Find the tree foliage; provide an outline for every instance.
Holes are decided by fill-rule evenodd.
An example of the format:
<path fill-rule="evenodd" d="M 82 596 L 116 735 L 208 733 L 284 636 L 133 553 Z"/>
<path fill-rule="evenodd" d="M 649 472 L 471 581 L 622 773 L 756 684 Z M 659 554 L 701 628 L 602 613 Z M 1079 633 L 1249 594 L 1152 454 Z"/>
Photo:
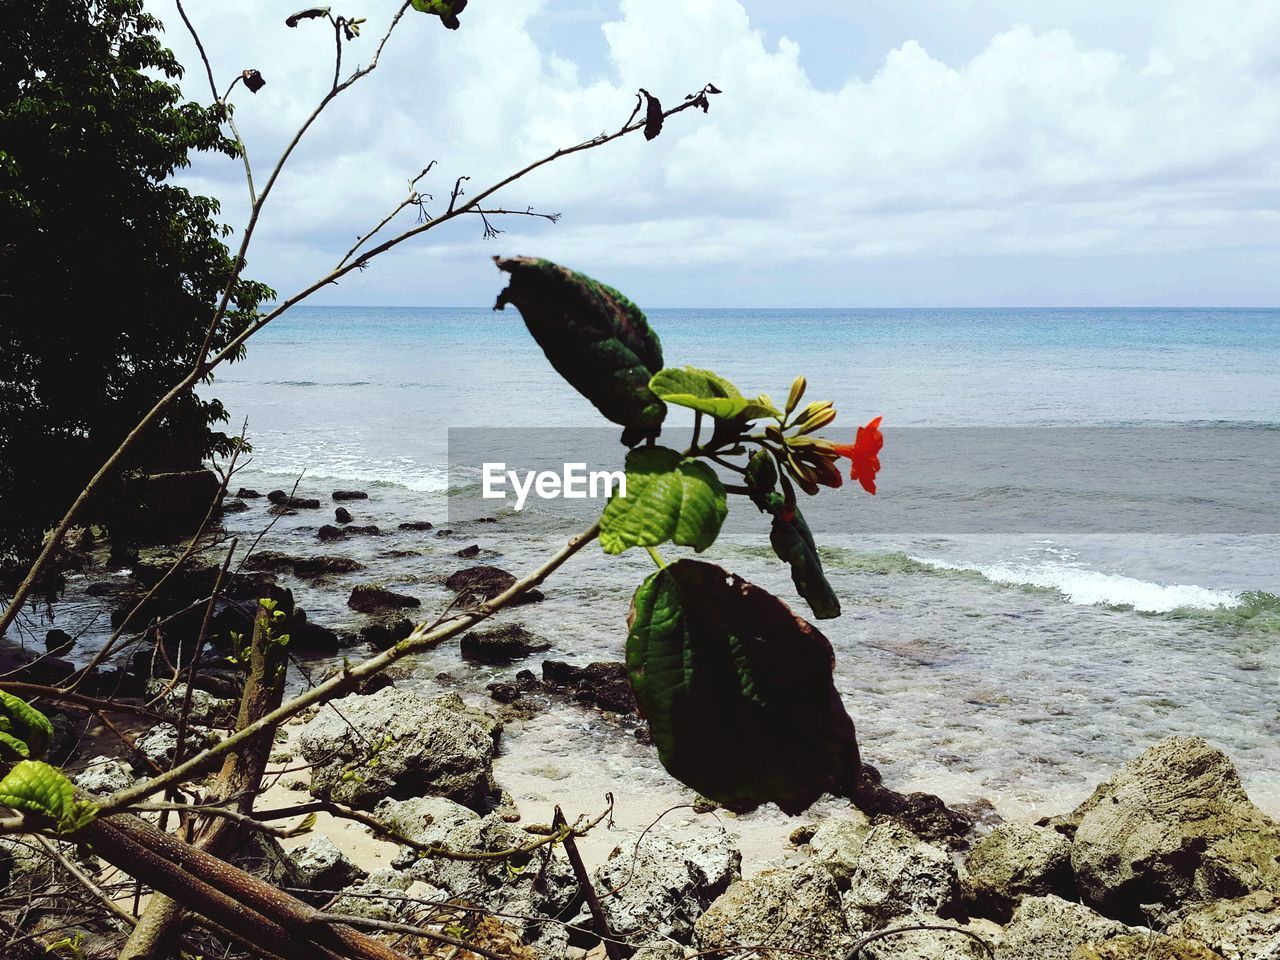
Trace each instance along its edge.
<path fill-rule="evenodd" d="M 219 131 L 219 110 L 184 101 L 176 84 L 182 69 L 160 38 L 161 23 L 144 12 L 143 0 L 0 0 L 5 28 L 0 34 L 0 317 L 0 451 L 0 558 L 23 559 L 142 414 L 195 364 L 234 262 L 215 202 L 169 182 L 197 151 L 235 156 L 238 146 Z M 189 394 L 180 399 L 132 455 L 130 469 L 190 467 L 230 442 L 210 427 L 227 418 L 219 402 Z M 230 308 L 211 341 L 215 350 L 248 324 L 258 303 L 272 294 L 264 285 L 241 280 L 233 288 Z"/>

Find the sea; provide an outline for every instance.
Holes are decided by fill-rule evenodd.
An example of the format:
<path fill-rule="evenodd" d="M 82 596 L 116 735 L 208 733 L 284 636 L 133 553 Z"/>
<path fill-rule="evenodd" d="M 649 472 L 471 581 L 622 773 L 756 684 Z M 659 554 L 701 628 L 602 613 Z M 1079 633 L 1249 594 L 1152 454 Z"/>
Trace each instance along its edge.
<path fill-rule="evenodd" d="M 809 399 L 831 399 L 841 413 L 823 434 L 850 443 L 858 425 L 882 415 L 885 443 L 876 498 L 851 484 L 803 502 L 843 616 L 817 623 L 834 647 L 836 685 L 857 727 L 863 754 L 896 789 L 933 791 L 952 803 L 988 798 L 1008 817 L 1066 811 L 1127 760 L 1165 736 L 1201 736 L 1230 754 L 1257 804 L 1280 812 L 1280 310 L 1166 309 L 656 309 L 648 312 L 668 363 L 714 370 L 747 392 L 783 400 L 795 375 L 807 377 Z M 295 587 L 313 619 L 342 631 L 361 624 L 344 603 L 351 584 L 374 579 L 421 598 L 425 617 L 448 603 L 443 576 L 476 562 L 494 563 L 517 574 L 534 568 L 582 525 L 582 519 L 533 503 L 518 513 L 501 503 L 493 523 L 452 509 L 478 482 L 450 462 L 450 440 L 469 430 L 528 431 L 531 445 L 572 437 L 613 429 L 550 366 L 513 308 L 299 307 L 274 322 L 204 391 L 221 399 L 254 448 L 232 486 L 292 490 L 324 500 L 323 510 L 270 518 L 261 499 L 225 521 L 246 542 L 271 525 L 259 548 L 315 552 L 317 526 L 332 521 L 332 490 L 360 488 L 370 499 L 346 503 L 359 524 L 376 524 L 382 535 L 350 538 L 326 549 L 365 562 L 364 572 Z M 547 793 L 572 790 L 581 771 L 635 793 L 685 797 L 633 732 L 575 704 L 554 704 L 510 728 L 503 748 L 525 778 L 543 776 Z M 546 656 L 578 663 L 622 659 L 630 594 L 654 566 L 643 550 L 608 557 L 593 543 L 545 583 L 546 601 L 503 612 L 553 644 Z M 767 528 L 747 501 L 731 497 L 732 525 L 703 556 L 776 593 L 803 616 L 808 611 L 767 542 Z M 523 667 L 472 667 L 449 646 L 417 658 L 401 673 L 429 688 L 445 672 L 470 700 Z M 669 443 L 682 447 L 689 423 L 673 415 Z M 591 454 L 621 464 L 625 448 L 595 445 Z M 409 520 L 432 521 L 430 532 L 399 530 Z M 456 556 L 475 545 L 481 559 Z M 666 546 L 667 559 L 690 551 Z"/>

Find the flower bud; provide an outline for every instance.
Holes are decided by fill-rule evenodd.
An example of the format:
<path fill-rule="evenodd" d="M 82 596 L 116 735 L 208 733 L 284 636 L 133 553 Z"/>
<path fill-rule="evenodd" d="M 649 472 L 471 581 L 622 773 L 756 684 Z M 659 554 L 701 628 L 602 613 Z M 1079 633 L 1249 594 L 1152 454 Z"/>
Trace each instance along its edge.
<path fill-rule="evenodd" d="M 789 415 L 796 407 L 804 394 L 807 384 L 805 377 L 799 376 L 794 381 L 791 387 L 790 392 L 785 409 L 785 413 Z"/>
<path fill-rule="evenodd" d="M 827 406 L 801 423 L 798 430 L 801 435 L 813 432 L 826 426 L 836 419 L 835 407 Z"/>

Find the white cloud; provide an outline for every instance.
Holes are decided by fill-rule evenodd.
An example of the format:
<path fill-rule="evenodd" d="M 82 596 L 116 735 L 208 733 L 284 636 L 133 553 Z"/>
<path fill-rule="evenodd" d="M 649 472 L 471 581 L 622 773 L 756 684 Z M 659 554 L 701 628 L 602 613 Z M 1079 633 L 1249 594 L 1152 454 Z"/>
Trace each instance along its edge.
<path fill-rule="evenodd" d="M 934 269 L 948 258 L 1042 261 L 1069 256 L 1075 267 L 1124 255 L 1147 257 L 1145 288 L 1159 287 L 1159 257 L 1168 255 L 1184 292 L 1187 257 L 1201 250 L 1219 282 L 1224 255 L 1251 269 L 1274 266 L 1280 169 L 1280 6 L 1267 0 L 1227 0 L 1212 7 L 1181 0 L 1148 7 L 1150 46 L 1137 53 L 1122 35 L 1112 44 L 1083 43 L 1069 29 L 1008 23 L 963 62 L 945 63 L 908 36 L 885 52 L 876 69 L 821 90 L 808 79 L 803 48 L 786 38 L 768 42 L 737 0 L 692 0 L 678 5 L 622 0 L 602 29 L 610 60 L 605 75 L 533 40 L 544 17 L 566 18 L 564 6 L 530 0 L 471 3 L 457 33 L 412 13 L 392 40 L 380 70 L 333 105 L 305 141 L 269 209 L 252 272 L 286 290 L 323 271 L 360 231 L 403 196 L 406 179 L 432 159 L 441 162 L 426 186 L 440 201 L 457 175 L 471 175 L 470 191 L 543 153 L 621 125 L 641 85 L 671 104 L 710 80 L 725 90 L 707 115 L 684 112 L 652 144 L 635 137 L 557 163 L 502 193 L 504 205 L 564 211 L 558 227 L 512 218 L 499 241 L 481 242 L 478 224 L 451 225 L 344 287 L 347 301 L 481 302 L 497 286 L 485 259 L 496 252 L 537 252 L 635 283 L 660 302 L 715 302 L 746 262 L 776 276 L 774 303 L 814 302 L 814 270 L 858 264 L 864 275 L 881 262 L 917 261 L 920 281 L 952 272 Z M 297 0 L 189 4 L 221 73 L 258 65 L 270 82 L 256 98 L 240 92 L 237 116 L 262 179 L 272 156 L 322 93 L 331 69 L 332 40 L 319 23 L 283 27 Z M 193 186 L 225 198 L 229 214 L 243 208 L 234 164 L 204 161 L 188 177 Z M 388 4 L 364 1 L 340 8 L 371 19 L 363 37 L 348 48 L 348 60 L 368 58 Z M 970 290 L 950 279 L 952 300 L 977 301 L 1000 276 L 992 269 Z M 818 302 L 851 302 L 863 298 L 829 278 Z M 185 37 L 172 28 L 168 37 L 192 66 Z M 190 71 L 187 90 L 202 97 L 201 71 Z M 1107 269 L 1117 300 L 1130 296 Z"/>

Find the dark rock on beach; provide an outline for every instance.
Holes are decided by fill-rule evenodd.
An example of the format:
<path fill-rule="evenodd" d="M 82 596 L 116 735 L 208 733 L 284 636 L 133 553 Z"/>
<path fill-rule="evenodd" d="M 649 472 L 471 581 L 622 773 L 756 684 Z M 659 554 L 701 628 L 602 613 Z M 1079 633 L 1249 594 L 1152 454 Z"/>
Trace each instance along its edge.
<path fill-rule="evenodd" d="M 468 632 L 462 637 L 460 647 L 462 658 L 472 662 L 493 665 L 508 664 L 538 652 L 543 652 L 551 648 L 551 644 L 532 633 L 520 624 L 505 624 L 486 630 Z"/>
<path fill-rule="evenodd" d="M 317 537 L 322 541 L 332 541 L 345 539 L 354 535 L 361 535 L 376 536 L 381 534 L 380 528 L 375 525 L 360 526 L 352 525 L 342 527 L 326 524 L 321 526 L 317 532 Z"/>
<path fill-rule="evenodd" d="M 965 815 L 947 806 L 942 799 L 934 795 L 921 792 L 902 794 L 885 787 L 880 774 L 876 767 L 863 763 L 858 792 L 858 807 L 870 816 L 887 816 L 899 820 L 918 836 L 925 840 L 943 842 L 953 847 L 962 849 L 968 846 L 967 835 L 972 828 L 972 821 Z"/>
<path fill-rule="evenodd" d="M 335 509 L 335 521 L 340 524 L 348 524 L 352 522 L 353 518 L 350 512 L 345 507 L 339 507 Z"/>
<path fill-rule="evenodd" d="M 263 495 L 259 492 L 253 489 L 241 487 L 236 493 L 234 497 L 241 499 L 254 499 L 261 498 Z"/>
<path fill-rule="evenodd" d="M 335 556 L 309 557 L 301 557 L 274 551 L 264 551 L 251 555 L 245 562 L 245 569 L 273 571 L 290 570 L 300 577 L 313 578 L 329 575 L 348 573 L 363 569 L 363 564 L 350 558 Z"/>
<path fill-rule="evenodd" d="M 374 584 L 361 584 L 354 587 L 348 600 L 348 607 L 361 613 L 371 614 L 384 613 L 391 610 L 420 606 L 420 600 L 414 597 L 396 593 L 384 587 Z"/>
<path fill-rule="evenodd" d="M 555 660 L 547 660 L 542 663 L 543 680 L 546 686 L 570 696 L 578 702 L 593 704 L 611 713 L 634 715 L 637 711 L 635 699 L 630 684 L 625 663 L 617 662 L 597 662 L 581 667 Z"/>
<path fill-rule="evenodd" d="M 364 491 L 352 490 L 337 490 L 332 493 L 332 500 L 339 501 L 364 500 L 368 499 L 368 493 Z"/>
<path fill-rule="evenodd" d="M 46 650 L 51 652 L 55 651 L 64 652 L 69 651 L 74 645 L 76 641 L 72 635 L 61 629 L 54 628 L 47 631 L 45 639 L 45 646 Z"/>
<path fill-rule="evenodd" d="M 248 504 L 242 499 L 234 498 L 223 502 L 221 509 L 224 514 L 233 514 L 246 512 L 249 508 Z"/>

